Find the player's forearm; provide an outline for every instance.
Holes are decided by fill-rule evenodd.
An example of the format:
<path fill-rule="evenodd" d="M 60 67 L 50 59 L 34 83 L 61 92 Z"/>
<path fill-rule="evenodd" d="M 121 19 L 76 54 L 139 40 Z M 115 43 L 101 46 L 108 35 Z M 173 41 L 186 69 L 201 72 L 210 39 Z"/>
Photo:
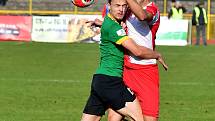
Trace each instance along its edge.
<path fill-rule="evenodd" d="M 159 52 L 151 50 L 151 49 L 144 47 L 139 47 L 142 49 L 140 49 L 142 52 L 138 57 L 145 59 L 154 59 L 158 60 L 158 63 L 159 61 L 167 72 L 168 66 L 165 62 L 162 56 Z"/>
<path fill-rule="evenodd" d="M 128 5 L 131 10 L 134 14 L 139 20 L 145 20 L 147 17 L 147 12 L 144 10 L 143 10 L 142 6 L 139 5 L 136 1 L 137 0 L 127 0 Z"/>
<path fill-rule="evenodd" d="M 161 55 L 161 54 L 156 51 L 154 51 L 151 49 L 141 46 L 139 46 L 140 53 L 137 55 L 135 56 L 145 59 L 157 59 L 162 56 Z"/>
<path fill-rule="evenodd" d="M 123 41 L 122 46 L 124 47 L 133 54 L 133 55 L 143 59 L 158 59 L 161 55 L 161 54 L 157 52 L 152 50 L 152 49 L 147 48 L 143 46 L 138 45 L 130 38 L 127 40 Z"/>

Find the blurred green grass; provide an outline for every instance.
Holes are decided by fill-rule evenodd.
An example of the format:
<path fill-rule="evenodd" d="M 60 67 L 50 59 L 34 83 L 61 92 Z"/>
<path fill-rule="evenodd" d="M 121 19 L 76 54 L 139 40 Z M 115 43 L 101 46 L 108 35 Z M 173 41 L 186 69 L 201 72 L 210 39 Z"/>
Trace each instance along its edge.
<path fill-rule="evenodd" d="M 91 78 L 97 67 L 99 55 L 99 48 L 97 44 L 68 44 L 46 43 L 37 43 L 31 42 L 27 43 L 21 42 L 1 42 L 0 45 L 0 114 L 0 121 L 79 121 L 82 113 L 83 108 L 88 97 L 90 88 Z M 215 78 L 214 80 L 215 59 L 214 46 L 211 45 L 206 47 L 200 46 L 193 46 L 179 47 L 157 46 L 157 50 L 163 53 L 169 66 L 169 69 L 166 73 L 160 66 L 160 89 L 161 93 L 160 106 L 160 121 L 214 121 L 215 117 Z M 105 116 L 102 121 L 106 120 Z"/>

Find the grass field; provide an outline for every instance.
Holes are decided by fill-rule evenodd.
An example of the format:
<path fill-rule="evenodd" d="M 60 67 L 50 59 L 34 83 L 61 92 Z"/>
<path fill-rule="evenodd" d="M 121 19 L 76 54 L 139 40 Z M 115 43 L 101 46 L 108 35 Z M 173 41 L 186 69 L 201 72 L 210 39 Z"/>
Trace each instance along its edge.
<path fill-rule="evenodd" d="M 97 44 L 59 44 L 37 43 L 9 42 L 1 42 L 0 45 L 0 121 L 80 121 L 82 110 L 89 94 L 91 77 L 97 67 L 99 54 Z M 161 81 L 160 85 L 161 91 L 160 114 L 160 121 L 215 121 L 215 81 L 214 77 L 215 73 L 215 46 L 211 46 L 204 47 L 202 46 L 196 47 L 197 46 L 176 47 L 158 46 L 157 50 L 163 53 L 169 66 L 168 72 L 165 72 L 160 66 L 160 71 Z M 105 116 L 102 121 L 106 120 Z"/>

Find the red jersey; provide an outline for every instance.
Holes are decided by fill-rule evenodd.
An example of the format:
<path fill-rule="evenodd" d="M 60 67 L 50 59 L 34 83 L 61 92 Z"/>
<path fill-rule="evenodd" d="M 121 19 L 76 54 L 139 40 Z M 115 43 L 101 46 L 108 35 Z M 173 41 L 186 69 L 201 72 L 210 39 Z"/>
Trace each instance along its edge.
<path fill-rule="evenodd" d="M 152 2 L 151 1 L 148 5 L 143 8 L 144 9 L 149 13 L 151 13 L 153 16 L 151 20 L 146 21 L 141 21 L 133 14 L 127 19 L 126 24 L 128 28 L 128 36 L 134 40 L 137 44 L 148 48 L 154 50 L 155 46 L 156 33 L 159 27 L 160 23 L 160 13 L 158 7 Z M 130 53 L 127 55 L 125 55 L 125 66 L 127 66 L 131 68 L 141 68 L 141 66 L 145 65 L 156 64 L 156 59 L 141 59 L 137 57 L 136 57 Z"/>

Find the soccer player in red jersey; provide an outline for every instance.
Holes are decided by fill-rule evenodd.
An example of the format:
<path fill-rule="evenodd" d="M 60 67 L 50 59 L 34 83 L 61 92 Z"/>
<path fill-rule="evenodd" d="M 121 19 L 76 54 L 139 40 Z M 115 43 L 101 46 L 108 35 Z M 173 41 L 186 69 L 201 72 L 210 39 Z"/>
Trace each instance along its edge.
<path fill-rule="evenodd" d="M 128 52 L 125 56 L 124 62 L 124 66 L 123 79 L 125 83 L 134 93 L 137 97 L 140 102 L 143 114 L 144 121 L 158 121 L 159 113 L 159 75 L 158 66 L 155 59 L 143 59 L 139 58 Z M 127 18 L 126 23 L 128 30 L 128 36 L 132 38 L 138 45 L 146 47 L 152 50 L 155 50 L 155 45 L 156 33 L 159 27 L 160 23 L 160 13 L 158 7 L 154 3 L 149 0 L 127 0 L 128 5 L 133 13 Z M 120 115 L 111 110 L 110 109 L 108 117 L 110 121 L 119 121 L 123 118 Z M 165 66 L 163 67 L 166 69 L 169 67 Z"/>

